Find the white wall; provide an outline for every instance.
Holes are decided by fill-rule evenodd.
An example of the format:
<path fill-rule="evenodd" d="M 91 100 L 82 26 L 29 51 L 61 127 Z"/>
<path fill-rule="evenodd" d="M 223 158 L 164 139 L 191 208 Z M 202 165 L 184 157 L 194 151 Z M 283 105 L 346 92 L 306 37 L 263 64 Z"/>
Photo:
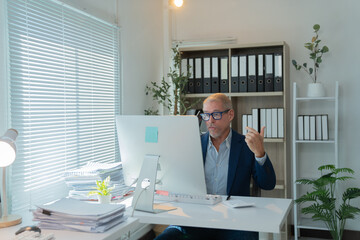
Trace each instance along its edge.
<path fill-rule="evenodd" d="M 330 48 L 330 52 L 324 56 L 319 75 L 319 80 L 326 85 L 326 89 L 329 94 L 334 92 L 335 81 L 339 81 L 340 86 L 339 121 L 339 158 L 341 167 L 351 167 L 357 172 L 356 176 L 360 175 L 359 146 L 359 138 L 360 131 L 357 127 L 360 117 L 360 78 L 359 70 L 360 62 L 360 49 L 357 42 L 360 37 L 360 29 L 357 25 L 360 21 L 360 2 L 349 0 L 338 1 L 334 0 L 304 0 L 300 1 L 290 0 L 209 0 L 188 0 L 180 11 L 176 12 L 175 28 L 173 34 L 177 40 L 197 39 L 201 40 L 233 37 L 237 38 L 238 43 L 285 41 L 289 45 L 290 53 L 290 60 L 295 59 L 302 63 L 308 59 L 307 50 L 303 47 L 304 43 L 310 41 L 313 35 L 312 26 L 316 23 L 321 24 L 320 39 Z M 300 94 L 304 95 L 306 86 L 310 81 L 304 73 L 297 71 L 291 65 L 290 72 L 290 81 L 299 83 L 301 89 Z M 360 217 L 355 220 L 348 221 L 347 229 L 360 230 Z M 360 187 L 360 176 L 348 185 Z M 315 168 L 311 164 L 305 166 L 305 171 Z M 359 206 L 360 199 L 352 203 Z"/>
<path fill-rule="evenodd" d="M 8 126 L 7 122 L 8 114 L 8 100 L 7 95 L 8 85 L 6 79 L 7 81 L 7 67 L 6 63 L 7 55 L 7 51 L 5 43 L 6 41 L 6 34 L 5 30 L 6 16 L 5 11 L 4 4 L 4 0 L 0 0 L 0 136 L 2 136 L 5 132 L 7 128 L 11 127 L 12 126 Z"/>
<path fill-rule="evenodd" d="M 144 114 L 144 111 L 152 102 L 151 98 L 145 96 L 145 84 L 154 81 L 160 81 L 163 75 L 163 6 L 161 0 L 152 1 L 142 0 L 133 1 L 125 0 L 119 0 L 119 22 L 122 29 L 122 36 L 121 40 L 122 48 L 122 56 L 123 62 L 122 66 L 123 78 L 123 114 Z"/>

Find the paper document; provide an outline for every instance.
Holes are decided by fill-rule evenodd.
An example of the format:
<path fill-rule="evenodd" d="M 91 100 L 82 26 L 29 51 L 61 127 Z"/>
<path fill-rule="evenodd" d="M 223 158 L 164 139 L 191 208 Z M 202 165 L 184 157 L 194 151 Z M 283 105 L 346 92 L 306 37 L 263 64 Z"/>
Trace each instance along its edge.
<path fill-rule="evenodd" d="M 255 206 L 255 203 L 251 202 L 246 202 L 242 200 L 236 199 L 232 199 L 228 200 L 221 202 L 227 206 L 234 208 L 238 208 L 249 207 Z"/>
<path fill-rule="evenodd" d="M 33 221 L 39 221 L 39 227 L 43 228 L 91 232 L 103 232 L 123 222 L 128 218 L 124 216 L 125 210 L 125 204 L 99 204 L 64 198 L 50 203 L 37 206 L 37 209 L 33 213 Z"/>

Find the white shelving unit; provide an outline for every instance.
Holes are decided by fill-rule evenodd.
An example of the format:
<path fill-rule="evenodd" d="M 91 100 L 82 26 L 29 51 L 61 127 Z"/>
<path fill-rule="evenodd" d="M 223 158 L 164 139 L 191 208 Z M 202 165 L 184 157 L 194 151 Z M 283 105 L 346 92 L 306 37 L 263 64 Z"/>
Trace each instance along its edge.
<path fill-rule="evenodd" d="M 315 98 L 305 97 L 297 97 L 297 86 L 294 82 L 293 89 L 293 108 L 292 141 L 292 145 L 293 149 L 292 153 L 293 185 L 293 196 L 294 200 L 300 197 L 300 185 L 296 183 L 296 180 L 302 178 L 302 174 L 307 176 L 312 173 L 305 173 L 300 171 L 302 162 L 298 160 L 301 159 L 301 154 L 305 154 L 298 149 L 303 145 L 312 146 L 308 149 L 312 151 L 306 151 L 307 156 L 318 153 L 318 149 L 324 144 L 329 144 L 333 150 L 333 159 L 328 160 L 337 167 L 339 167 L 338 154 L 338 108 L 339 86 L 338 81 L 336 83 L 334 95 L 330 97 L 319 97 Z M 305 140 L 298 140 L 297 127 L 297 116 L 305 114 L 312 115 L 313 113 L 310 104 L 313 105 L 319 104 L 324 107 L 322 110 L 324 114 L 329 114 L 329 125 L 328 123 L 329 131 L 329 140 L 317 140 L 313 141 Z M 320 222 L 307 218 L 302 217 L 300 213 L 300 207 L 295 203 L 293 208 L 294 214 L 294 240 L 298 239 L 299 235 L 299 229 L 304 229 L 327 230 L 326 226 Z M 324 164 L 323 159 L 302 159 L 304 164 L 306 164 L 306 160 L 308 160 L 307 164 L 312 164 L 315 169 Z"/>

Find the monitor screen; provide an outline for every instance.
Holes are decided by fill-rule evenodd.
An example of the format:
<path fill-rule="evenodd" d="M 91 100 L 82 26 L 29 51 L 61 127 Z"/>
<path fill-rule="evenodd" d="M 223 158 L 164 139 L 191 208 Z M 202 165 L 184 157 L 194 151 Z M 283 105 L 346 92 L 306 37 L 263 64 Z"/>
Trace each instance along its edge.
<path fill-rule="evenodd" d="M 145 155 L 159 155 L 159 168 L 157 172 L 157 179 L 156 190 L 163 190 L 175 193 L 193 194 L 202 195 L 206 194 L 206 189 L 204 169 L 199 128 L 198 118 L 194 116 L 159 116 L 137 115 L 132 116 L 126 115 L 118 115 L 116 118 L 117 133 L 123 170 L 124 180 L 126 185 L 130 185 L 138 178 Z"/>

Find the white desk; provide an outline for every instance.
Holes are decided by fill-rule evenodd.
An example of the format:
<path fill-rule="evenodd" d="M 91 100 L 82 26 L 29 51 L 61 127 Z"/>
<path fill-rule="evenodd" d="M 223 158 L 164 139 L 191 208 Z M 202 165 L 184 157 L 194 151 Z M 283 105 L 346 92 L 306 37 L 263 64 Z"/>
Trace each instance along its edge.
<path fill-rule="evenodd" d="M 234 197 L 231 197 L 241 199 L 247 202 L 255 202 L 255 207 L 239 208 L 231 208 L 221 203 L 214 205 L 207 205 L 170 202 L 165 203 L 163 205 L 177 207 L 177 209 L 170 211 L 156 214 L 138 211 L 135 210 L 134 217 L 139 218 L 140 223 L 145 223 L 188 226 L 227 229 L 253 231 L 275 233 L 280 233 L 281 229 L 292 206 L 292 200 L 290 199 L 267 198 L 253 197 Z"/>
<path fill-rule="evenodd" d="M 129 217 L 125 222 L 118 225 L 114 227 L 103 233 L 88 233 L 71 231 L 59 230 L 54 230 L 42 229 L 42 233 L 54 233 L 56 240 L 68 240 L 72 239 L 87 240 L 115 240 L 120 239 L 131 231 L 130 239 L 137 239 L 147 232 L 152 229 L 152 225 L 143 224 L 139 223 L 137 218 L 133 218 Z M 10 240 L 13 238 L 16 231 L 23 226 L 27 226 L 36 224 L 32 220 L 32 213 L 28 212 L 22 215 L 23 219 L 21 224 L 6 228 L 0 228 L 0 240 Z"/>

